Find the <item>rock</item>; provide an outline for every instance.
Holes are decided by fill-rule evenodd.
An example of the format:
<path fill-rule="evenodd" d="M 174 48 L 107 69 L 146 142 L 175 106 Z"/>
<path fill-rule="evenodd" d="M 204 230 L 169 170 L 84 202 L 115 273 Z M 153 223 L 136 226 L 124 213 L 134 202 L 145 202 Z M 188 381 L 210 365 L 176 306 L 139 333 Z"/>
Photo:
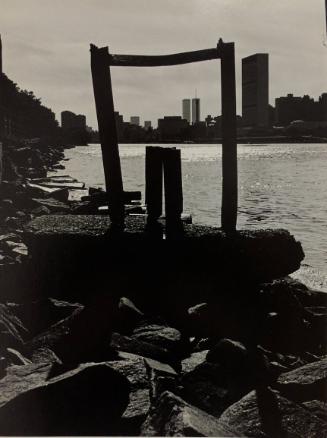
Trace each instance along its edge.
<path fill-rule="evenodd" d="M 216 363 L 220 363 L 224 367 L 231 369 L 237 369 L 243 368 L 248 365 L 249 358 L 248 352 L 244 345 L 240 342 L 229 339 L 221 339 L 216 346 L 209 350 L 206 358 L 208 362 Z"/>
<path fill-rule="evenodd" d="M 142 320 L 144 318 L 144 314 L 136 307 L 132 301 L 125 297 L 121 297 L 119 301 L 117 314 L 115 320 L 115 324 L 114 326 L 115 330 L 122 334 L 130 335 L 136 327 Z"/>
<path fill-rule="evenodd" d="M 62 362 L 51 349 L 44 347 L 45 348 L 41 348 L 34 350 L 31 356 L 31 362 L 39 364 L 50 363 L 62 364 Z"/>
<path fill-rule="evenodd" d="M 191 354 L 190 357 L 183 359 L 181 363 L 182 363 L 182 371 L 183 373 L 187 373 L 192 371 L 199 365 L 204 362 L 205 362 L 208 351 L 209 350 L 205 350 L 197 352 Z"/>
<path fill-rule="evenodd" d="M 66 213 L 70 212 L 70 206 L 63 202 L 53 198 L 54 197 L 49 197 L 45 199 L 43 199 L 33 198 L 33 202 L 38 206 L 44 206 L 48 208 L 51 214 L 52 213 Z M 33 213 L 35 210 L 34 208 Z"/>
<path fill-rule="evenodd" d="M 311 413 L 310 411 L 270 390 L 267 390 L 260 393 L 252 391 L 240 400 L 231 406 L 223 413 L 219 419 L 224 425 L 237 434 L 247 437 L 256 438 L 281 438 L 285 437 L 300 438 L 321 438 L 327 435 L 327 423 Z"/>
<path fill-rule="evenodd" d="M 159 347 L 164 348 L 180 357 L 184 356 L 189 346 L 186 340 L 182 336 L 181 332 L 174 328 L 162 325 L 148 323 L 144 323 L 133 331 L 131 338 L 150 343 Z"/>
<path fill-rule="evenodd" d="M 229 406 L 241 398 L 251 390 L 258 386 L 268 384 L 272 378 L 270 369 L 267 360 L 259 350 L 254 350 L 249 353 L 242 344 L 235 341 L 227 340 L 222 340 L 213 351 L 209 351 L 206 360 L 189 372 L 184 374 L 181 380 L 184 390 L 183 394 L 185 399 L 190 403 L 207 412 L 214 416 L 218 416 Z M 212 359 L 213 361 L 209 363 L 208 358 Z"/>
<path fill-rule="evenodd" d="M 28 256 L 28 251 L 27 246 L 23 243 L 17 243 L 11 250 L 11 252 L 15 255 L 24 256 L 24 257 Z"/>
<path fill-rule="evenodd" d="M 250 391 L 253 387 L 248 382 L 244 382 L 237 377 L 233 379 L 221 366 L 213 363 L 203 362 L 188 373 L 183 375 L 181 381 L 183 388 L 182 396 L 189 403 L 206 412 L 217 417 L 229 406 Z"/>
<path fill-rule="evenodd" d="M 48 329 L 54 324 L 69 317 L 77 309 L 81 309 L 85 307 L 78 303 L 71 303 L 50 298 L 44 298 L 34 301 L 29 301 L 22 304 L 7 304 L 13 314 L 19 318 L 19 319 L 28 330 L 32 338 Z"/>
<path fill-rule="evenodd" d="M 142 426 L 141 436 L 180 436 L 229 437 L 241 436 L 230 432 L 222 423 L 210 415 L 188 404 L 183 400 L 170 392 L 166 391 L 160 397 Z"/>
<path fill-rule="evenodd" d="M 26 393 L 21 386 L 18 391 L 17 387 L 19 379 L 13 381 L 12 374 L 1 380 L 0 385 L 4 390 L 1 394 L 1 400 L 7 399 L 7 403 L 0 408 L 0 435 L 16 435 L 20 436 L 29 435 L 39 436 L 56 435 L 116 435 L 120 417 L 128 404 L 130 385 L 126 378 L 106 364 L 100 364 L 81 367 L 59 376 L 48 379 L 46 385 L 44 379 L 49 377 L 50 368 L 46 366 L 30 367 L 30 372 L 34 372 L 37 376 L 26 375 L 27 368 L 25 372 L 25 383 Z M 8 400 L 7 386 L 12 383 Z"/>
<path fill-rule="evenodd" d="M 275 386 L 283 396 L 296 402 L 303 402 L 313 400 L 319 400 L 327 402 L 327 356 L 321 360 L 313 363 L 308 364 L 296 369 L 280 375 L 276 385 Z"/>
<path fill-rule="evenodd" d="M 47 347 L 54 351 L 60 360 L 66 364 L 76 364 L 88 361 L 104 361 L 112 358 L 113 353 L 109 347 L 112 330 L 113 318 L 118 301 L 119 300 L 107 294 L 94 296 L 90 302 L 85 307 L 76 309 L 70 316 L 55 324 L 47 331 L 39 335 L 26 345 L 33 352 L 36 348 Z"/>
<path fill-rule="evenodd" d="M 10 364 L 15 365 L 26 365 L 32 363 L 30 360 L 25 357 L 18 351 L 12 348 L 7 348 L 7 358 Z"/>
<path fill-rule="evenodd" d="M 307 409 L 315 416 L 326 422 L 327 422 L 327 403 L 319 401 L 320 400 L 311 400 L 313 401 L 309 401 L 302 403 L 303 407 Z"/>
<path fill-rule="evenodd" d="M 167 377 L 176 377 L 176 372 L 167 364 L 150 359 L 146 359 L 141 356 L 128 353 L 119 352 L 118 360 L 107 362 L 111 367 L 127 378 L 130 383 L 130 398 L 129 403 L 123 415 L 123 432 L 133 436 L 139 434 L 141 423 L 144 421 L 150 407 L 150 402 L 154 376 Z"/>
<path fill-rule="evenodd" d="M 32 210 L 32 214 L 36 216 L 47 215 L 51 213 L 50 209 L 44 205 L 40 205 L 42 206 L 37 207 Z"/>
<path fill-rule="evenodd" d="M 8 347 L 17 348 L 21 348 L 24 341 L 28 336 L 28 330 L 24 326 L 22 322 L 11 312 L 9 307 L 4 304 L 0 304 L 0 346 L 3 350 Z"/>
<path fill-rule="evenodd" d="M 113 332 L 111 339 L 111 347 L 118 350 L 139 355 L 147 358 L 151 358 L 160 361 L 176 366 L 177 362 L 173 355 L 166 349 L 147 342 L 143 341 Z"/>

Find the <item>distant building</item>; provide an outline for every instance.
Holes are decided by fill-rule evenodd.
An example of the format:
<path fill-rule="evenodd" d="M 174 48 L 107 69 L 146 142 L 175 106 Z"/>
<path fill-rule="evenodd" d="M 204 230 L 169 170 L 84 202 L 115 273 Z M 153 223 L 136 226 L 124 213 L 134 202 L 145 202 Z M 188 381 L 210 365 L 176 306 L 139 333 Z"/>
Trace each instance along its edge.
<path fill-rule="evenodd" d="M 297 120 L 308 121 L 327 121 L 327 93 L 324 93 L 320 96 L 318 101 L 316 101 L 308 95 L 304 95 L 303 97 L 293 96 L 293 94 L 289 94 L 275 99 L 275 119 L 276 123 L 282 126 L 287 126 L 293 121 Z"/>
<path fill-rule="evenodd" d="M 194 124 L 200 122 L 200 99 L 198 98 L 193 98 L 192 101 L 192 123 Z"/>
<path fill-rule="evenodd" d="M 191 121 L 191 103 L 190 99 L 183 99 L 182 102 L 182 118 L 186 120 L 190 125 Z"/>
<path fill-rule="evenodd" d="M 86 120 L 86 116 L 81 114 L 77 115 L 70 111 L 62 111 L 61 114 L 61 125 L 65 139 L 68 143 L 73 144 L 87 144 L 90 134 L 87 129 Z"/>
<path fill-rule="evenodd" d="M 166 116 L 162 119 L 158 119 L 158 126 L 159 140 L 168 141 L 178 140 L 182 140 L 185 134 L 185 132 L 189 126 L 187 120 L 183 119 L 179 116 Z"/>
<path fill-rule="evenodd" d="M 242 59 L 242 109 L 243 127 L 268 127 L 269 123 L 269 110 L 268 106 L 269 102 L 269 79 L 268 54 L 262 53 L 258 53 Z"/>
<path fill-rule="evenodd" d="M 151 121 L 144 121 L 144 128 L 147 130 L 151 128 L 152 126 L 152 125 Z"/>
<path fill-rule="evenodd" d="M 130 123 L 134 125 L 139 126 L 140 124 L 140 117 L 138 116 L 131 116 L 130 119 Z"/>
<path fill-rule="evenodd" d="M 64 111 L 62 112 L 61 113 L 61 125 L 63 129 L 68 130 L 73 130 L 77 129 L 86 130 L 86 116 L 84 115 L 77 115 L 74 113 L 70 111 Z"/>

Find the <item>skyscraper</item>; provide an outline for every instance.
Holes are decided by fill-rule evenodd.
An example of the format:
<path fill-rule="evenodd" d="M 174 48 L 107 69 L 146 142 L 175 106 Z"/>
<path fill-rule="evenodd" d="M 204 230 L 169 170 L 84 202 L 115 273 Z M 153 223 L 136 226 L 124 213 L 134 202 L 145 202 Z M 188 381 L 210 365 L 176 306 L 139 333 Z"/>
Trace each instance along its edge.
<path fill-rule="evenodd" d="M 192 123 L 194 124 L 200 122 L 200 98 L 196 98 L 198 97 L 192 99 Z"/>
<path fill-rule="evenodd" d="M 242 108 L 243 126 L 248 127 L 267 127 L 269 123 L 269 77 L 268 54 L 262 53 L 258 53 L 242 59 Z"/>
<path fill-rule="evenodd" d="M 183 119 L 187 120 L 187 121 L 190 125 L 191 121 L 191 106 L 190 99 L 183 99 L 182 102 L 182 115 Z"/>
<path fill-rule="evenodd" d="M 139 126 L 140 124 L 140 117 L 138 116 L 131 116 L 130 118 L 130 122 L 131 124 Z"/>

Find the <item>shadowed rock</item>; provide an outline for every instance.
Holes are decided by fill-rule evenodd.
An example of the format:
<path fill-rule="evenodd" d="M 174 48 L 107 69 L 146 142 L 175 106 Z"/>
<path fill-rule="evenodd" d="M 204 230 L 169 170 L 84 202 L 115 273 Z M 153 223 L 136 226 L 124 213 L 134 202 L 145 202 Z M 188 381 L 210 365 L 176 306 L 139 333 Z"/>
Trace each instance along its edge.
<path fill-rule="evenodd" d="M 47 385 L 31 389 L 15 397 L 0 408 L 0 435 L 20 436 L 27 435 L 109 435 L 115 433 L 118 422 L 128 403 L 130 385 L 126 378 L 108 366 L 103 364 L 92 366 L 59 376 Z"/>

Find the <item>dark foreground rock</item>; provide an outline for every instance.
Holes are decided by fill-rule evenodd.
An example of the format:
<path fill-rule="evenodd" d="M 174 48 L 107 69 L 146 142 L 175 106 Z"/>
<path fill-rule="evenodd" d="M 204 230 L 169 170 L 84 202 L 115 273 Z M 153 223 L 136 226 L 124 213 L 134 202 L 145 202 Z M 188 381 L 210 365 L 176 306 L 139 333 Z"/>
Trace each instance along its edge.
<path fill-rule="evenodd" d="M 81 367 L 51 379 L 51 367 L 47 365 L 39 365 L 35 369 L 31 366 L 20 371 L 20 377 L 13 370 L 0 383 L 1 389 L 0 426 L 0 434 L 9 436 L 40 435 L 109 435 L 116 434 L 118 421 L 128 404 L 130 385 L 127 379 L 115 370 L 104 364 Z M 26 392 L 22 391 L 25 384 Z"/>
<path fill-rule="evenodd" d="M 141 436 L 193 436 L 216 437 L 232 437 L 241 436 L 225 427 L 223 423 L 212 416 L 188 404 L 183 400 L 170 392 L 166 391 L 161 396 L 151 410 L 147 418 L 142 427 Z"/>
<path fill-rule="evenodd" d="M 327 433 L 327 423 L 307 409 L 283 397 L 269 389 L 258 392 L 253 391 L 231 406 L 223 413 L 219 420 L 237 435 L 254 438 L 324 438 Z"/>
<path fill-rule="evenodd" d="M 319 400 L 323 402 L 327 402 L 327 357 L 320 360 L 303 366 L 294 370 L 281 374 L 277 382 L 276 388 L 279 390 L 282 395 L 298 403 L 315 400 Z"/>
<path fill-rule="evenodd" d="M 170 378 L 175 379 L 177 376 L 176 372 L 167 364 L 153 360 L 145 358 L 141 356 L 129 353 L 120 352 L 116 360 L 108 362 L 109 366 L 117 371 L 122 375 L 127 378 L 130 383 L 130 392 L 128 405 L 122 416 L 120 433 L 128 435 L 139 435 L 140 431 L 140 427 L 145 418 L 148 413 L 153 395 L 153 390 L 156 380 L 162 378 Z"/>

